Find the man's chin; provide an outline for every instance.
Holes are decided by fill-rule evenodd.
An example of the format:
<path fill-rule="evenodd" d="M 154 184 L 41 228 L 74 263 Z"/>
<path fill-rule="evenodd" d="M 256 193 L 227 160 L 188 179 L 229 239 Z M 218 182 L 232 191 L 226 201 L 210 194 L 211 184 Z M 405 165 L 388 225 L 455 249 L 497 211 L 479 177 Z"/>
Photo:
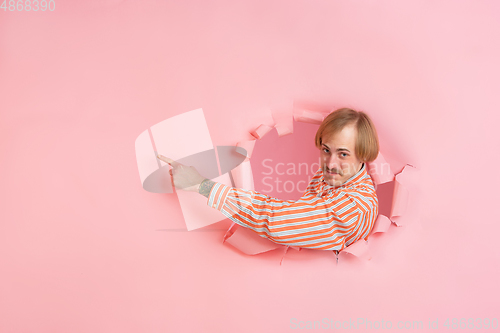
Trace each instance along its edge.
<path fill-rule="evenodd" d="M 335 175 L 338 177 L 324 177 L 325 182 L 329 185 L 332 186 L 337 187 L 342 185 L 345 181 L 344 177 L 340 177 L 339 175 Z"/>
<path fill-rule="evenodd" d="M 329 186 L 333 186 L 336 187 L 340 185 L 340 182 L 338 181 L 336 181 L 332 179 L 325 179 L 325 181 Z"/>

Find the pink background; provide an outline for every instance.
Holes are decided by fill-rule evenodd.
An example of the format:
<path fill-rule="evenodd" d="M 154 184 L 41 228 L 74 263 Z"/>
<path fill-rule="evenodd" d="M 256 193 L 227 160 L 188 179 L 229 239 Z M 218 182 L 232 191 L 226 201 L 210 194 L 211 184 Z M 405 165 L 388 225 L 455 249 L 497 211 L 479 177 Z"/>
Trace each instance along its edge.
<path fill-rule="evenodd" d="M 295 332 L 290 321 L 353 320 L 404 322 L 438 320 L 441 328 L 447 318 L 499 318 L 499 250 L 498 185 L 498 122 L 500 75 L 500 4 L 496 1 L 357 1 L 353 0 L 263 1 L 57 1 L 55 12 L 0 12 L 0 332 Z M 221 241 L 225 229 L 214 227 L 191 232 L 166 230 L 185 228 L 179 205 L 173 194 L 152 194 L 141 188 L 134 151 L 134 140 L 145 129 L 167 118 L 202 107 L 215 145 L 235 145 L 268 116 L 267 108 L 291 106 L 292 100 L 304 100 L 330 107 L 347 106 L 368 111 L 377 125 L 383 150 L 397 173 L 407 162 L 420 169 L 419 210 L 412 212 L 413 222 L 372 238 L 379 245 L 371 260 L 336 260 L 330 251 L 289 251 L 280 267 L 280 251 L 247 257 Z M 302 149 L 309 149 L 312 138 L 304 138 Z"/>

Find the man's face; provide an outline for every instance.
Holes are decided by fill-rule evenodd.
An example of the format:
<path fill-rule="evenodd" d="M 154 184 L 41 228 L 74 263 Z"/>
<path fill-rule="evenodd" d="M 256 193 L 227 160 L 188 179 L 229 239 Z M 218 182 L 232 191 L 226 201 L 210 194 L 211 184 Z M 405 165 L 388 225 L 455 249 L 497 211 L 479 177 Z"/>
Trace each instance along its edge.
<path fill-rule="evenodd" d="M 362 163 L 355 155 L 355 146 L 357 131 L 354 125 L 347 125 L 339 132 L 334 135 L 325 135 L 322 139 L 322 145 L 320 155 L 325 182 L 329 185 L 337 187 L 343 184 L 360 170 Z"/>

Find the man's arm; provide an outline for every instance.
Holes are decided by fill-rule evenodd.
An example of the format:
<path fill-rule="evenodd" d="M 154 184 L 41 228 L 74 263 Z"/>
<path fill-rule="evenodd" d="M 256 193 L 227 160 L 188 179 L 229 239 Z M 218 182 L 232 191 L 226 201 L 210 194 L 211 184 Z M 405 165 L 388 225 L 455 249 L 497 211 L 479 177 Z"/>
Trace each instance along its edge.
<path fill-rule="evenodd" d="M 170 164 L 173 168 L 172 173 L 175 187 L 186 190 L 198 192 L 206 197 L 208 205 L 222 212 L 227 218 L 240 225 L 251 229 L 261 236 L 279 244 L 315 249 L 334 250 L 342 250 L 345 246 L 348 239 L 366 237 L 373 226 L 374 220 L 373 209 L 368 207 L 359 200 L 358 195 L 350 195 L 344 192 L 333 194 L 323 197 L 311 195 L 304 195 L 299 201 L 281 200 L 267 196 L 258 192 L 231 187 L 221 183 L 216 183 L 203 177 L 192 167 L 184 166 L 170 159 L 160 155 L 159 158 Z"/>
<path fill-rule="evenodd" d="M 235 223 L 250 229 L 260 236 L 279 244 L 315 249 L 334 250 L 342 250 L 345 246 L 345 237 L 354 232 L 359 221 L 350 214 L 344 214 L 347 220 L 338 216 L 336 208 L 341 209 L 353 203 L 350 198 L 341 195 L 337 198 L 327 197 L 320 197 L 311 195 L 302 197 L 299 201 L 281 200 L 267 196 L 256 191 L 247 190 L 231 187 L 221 183 L 215 183 L 210 192 L 207 203 L 211 207 L 218 210 Z"/>

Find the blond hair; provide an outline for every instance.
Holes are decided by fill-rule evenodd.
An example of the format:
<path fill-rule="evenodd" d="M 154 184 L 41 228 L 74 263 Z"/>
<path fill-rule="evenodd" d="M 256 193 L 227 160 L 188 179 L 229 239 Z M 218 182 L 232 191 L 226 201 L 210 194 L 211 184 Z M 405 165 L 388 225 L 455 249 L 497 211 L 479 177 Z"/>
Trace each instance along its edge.
<path fill-rule="evenodd" d="M 358 159 L 363 162 L 371 162 L 377 158 L 379 150 L 378 136 L 374 124 L 367 114 L 361 111 L 356 111 L 349 108 L 340 108 L 329 114 L 323 121 L 316 134 L 315 140 L 315 144 L 318 149 L 321 149 L 323 136 L 328 135 L 335 134 L 341 131 L 345 126 L 353 124 L 357 130 L 357 136 L 355 146 L 355 153 Z"/>

